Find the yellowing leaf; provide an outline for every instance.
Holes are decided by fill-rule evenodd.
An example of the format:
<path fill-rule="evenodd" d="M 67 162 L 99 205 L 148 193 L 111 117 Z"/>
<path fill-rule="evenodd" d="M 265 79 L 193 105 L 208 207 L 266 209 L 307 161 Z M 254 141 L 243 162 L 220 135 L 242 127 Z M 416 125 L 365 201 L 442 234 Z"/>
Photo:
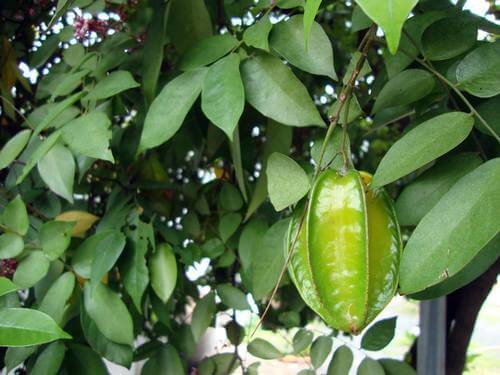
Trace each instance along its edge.
<path fill-rule="evenodd" d="M 99 218 L 99 217 L 84 211 L 67 211 L 57 216 L 55 219 L 57 221 L 76 222 L 71 233 L 72 237 L 83 237 L 85 233 Z"/>

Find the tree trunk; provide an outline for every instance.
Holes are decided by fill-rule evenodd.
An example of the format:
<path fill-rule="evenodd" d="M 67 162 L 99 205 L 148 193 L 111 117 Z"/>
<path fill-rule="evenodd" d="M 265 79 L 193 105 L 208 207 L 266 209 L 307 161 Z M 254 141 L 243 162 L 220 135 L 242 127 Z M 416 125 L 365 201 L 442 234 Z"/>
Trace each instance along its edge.
<path fill-rule="evenodd" d="M 459 375 L 463 373 L 466 362 L 467 351 L 474 328 L 477 317 L 482 306 L 492 289 L 500 272 L 500 257 L 485 273 L 466 286 L 453 292 L 447 298 L 447 328 L 448 332 L 447 336 L 446 361 L 446 375 Z M 416 368 L 418 355 L 417 350 L 417 339 L 415 339 L 406 356 L 405 360 Z"/>
<path fill-rule="evenodd" d="M 482 306 L 494 285 L 500 270 L 500 257 L 485 273 L 469 284 L 462 288 L 450 294 L 447 299 L 448 313 L 448 317 L 447 321 L 448 327 L 446 375 L 461 375 L 465 367 L 467 351 L 477 317 Z"/>

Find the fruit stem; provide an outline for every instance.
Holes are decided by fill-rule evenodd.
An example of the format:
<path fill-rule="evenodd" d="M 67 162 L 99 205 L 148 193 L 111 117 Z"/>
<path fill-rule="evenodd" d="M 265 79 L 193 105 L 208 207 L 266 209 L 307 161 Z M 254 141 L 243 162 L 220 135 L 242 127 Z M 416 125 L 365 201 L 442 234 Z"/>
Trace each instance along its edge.
<path fill-rule="evenodd" d="M 339 96 L 338 102 L 339 104 L 334 114 L 330 118 L 330 123 L 321 148 L 318 163 L 318 167 L 315 172 L 313 179 L 313 184 L 322 169 L 321 167 L 327 145 L 339 120 L 343 108 L 347 101 L 351 95 L 357 78 L 365 61 L 375 33 L 377 28 L 376 24 L 372 24 L 369 30 L 365 35 L 360 44 L 358 50 L 361 54 L 355 66 L 347 83 L 343 88 Z M 341 152 L 345 152 L 344 148 Z M 344 155 L 344 161 L 346 160 Z"/>

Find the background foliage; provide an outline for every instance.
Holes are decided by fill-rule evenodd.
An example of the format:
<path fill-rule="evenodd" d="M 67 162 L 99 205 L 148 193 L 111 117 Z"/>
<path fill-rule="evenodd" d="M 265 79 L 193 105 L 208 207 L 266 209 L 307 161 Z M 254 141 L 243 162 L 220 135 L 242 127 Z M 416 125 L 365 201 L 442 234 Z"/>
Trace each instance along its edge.
<path fill-rule="evenodd" d="M 146 358 L 143 373 L 181 374 L 196 369 L 202 374 L 225 374 L 240 365 L 247 374 L 257 373 L 257 365 L 246 367 L 236 350 L 246 333 L 236 320 L 235 310 L 263 311 L 277 282 L 280 286 L 262 323 L 265 329 L 303 327 L 316 317 L 304 304 L 287 276 L 279 280 L 285 261 L 283 243 L 292 206 L 308 193 L 315 167 L 342 169 L 351 166 L 374 173 L 373 186 L 385 186 L 394 200 L 407 242 L 401 266 L 400 292 L 420 300 L 452 293 L 482 275 L 498 258 L 499 210 L 500 50 L 498 25 L 461 9 L 464 2 L 402 0 L 398 1 L 240 0 L 209 1 L 197 0 L 58 0 L 3 0 L 0 6 L 1 173 L 0 298 L 0 345 L 10 347 L 1 355 L 8 370 L 21 364 L 30 373 L 107 373 L 102 358 L 127 367 Z M 225 328 L 234 351 L 209 357 L 198 363 L 192 360 L 197 343 L 221 311 L 231 318 Z M 313 372 L 328 358 L 336 332 L 315 338 L 312 332 L 301 328 L 293 338 L 293 353 L 310 352 Z M 395 318 L 377 322 L 363 337 L 362 350 L 381 350 L 394 336 Z M 361 374 L 414 372 L 408 364 L 390 359 L 375 361 L 367 356 L 357 371 Z M 330 374 L 343 374 L 352 366 L 352 348 L 343 346 L 336 350 L 327 369 Z M 261 338 L 248 344 L 249 352 L 266 360 L 286 355 Z M 467 339 L 462 359 L 455 359 L 456 373 L 463 369 Z M 451 333 L 466 329 L 456 323 Z M 332 131 L 324 143 L 328 123 Z M 375 35 L 372 21 L 380 27 Z"/>

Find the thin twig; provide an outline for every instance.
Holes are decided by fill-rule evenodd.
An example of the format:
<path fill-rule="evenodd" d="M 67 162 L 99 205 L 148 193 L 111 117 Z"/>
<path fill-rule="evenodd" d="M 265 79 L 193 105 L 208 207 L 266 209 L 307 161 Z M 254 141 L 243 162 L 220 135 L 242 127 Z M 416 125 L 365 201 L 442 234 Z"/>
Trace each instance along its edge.
<path fill-rule="evenodd" d="M 492 128 L 487 122 L 479 113 L 462 93 L 454 84 L 441 74 L 437 70 L 430 66 L 423 60 L 417 57 L 416 60 L 417 62 L 425 67 L 432 73 L 437 76 L 440 80 L 447 84 L 459 97 L 469 109 L 472 114 L 483 124 L 497 141 L 500 144 L 500 137 Z"/>
<path fill-rule="evenodd" d="M 467 0 L 458 0 L 456 5 L 461 11 L 465 5 L 465 4 Z"/>
<path fill-rule="evenodd" d="M 399 50 L 400 51 L 416 61 L 427 69 L 439 79 L 452 89 L 456 94 L 469 109 L 472 115 L 474 115 L 485 127 L 497 141 L 500 144 L 500 137 L 474 107 L 464 95 L 457 87 L 455 84 L 450 81 L 440 73 L 432 66 L 423 59 L 416 57 L 412 56 L 412 54 L 400 47 Z M 377 43 L 378 42 L 384 45 L 387 45 L 385 41 L 381 39 L 377 39 Z"/>
<path fill-rule="evenodd" d="M 377 131 L 386 126 L 396 122 L 403 119 L 416 113 L 415 110 L 412 110 L 399 116 L 395 118 L 389 120 L 381 124 L 371 128 L 367 130 L 367 131 L 364 135 L 365 137 Z"/>
<path fill-rule="evenodd" d="M 21 116 L 29 127 L 33 130 L 34 130 L 34 127 L 21 111 L 17 109 L 17 107 L 8 99 L 2 95 L 0 95 L 0 98 L 4 101 L 17 113 Z"/>

